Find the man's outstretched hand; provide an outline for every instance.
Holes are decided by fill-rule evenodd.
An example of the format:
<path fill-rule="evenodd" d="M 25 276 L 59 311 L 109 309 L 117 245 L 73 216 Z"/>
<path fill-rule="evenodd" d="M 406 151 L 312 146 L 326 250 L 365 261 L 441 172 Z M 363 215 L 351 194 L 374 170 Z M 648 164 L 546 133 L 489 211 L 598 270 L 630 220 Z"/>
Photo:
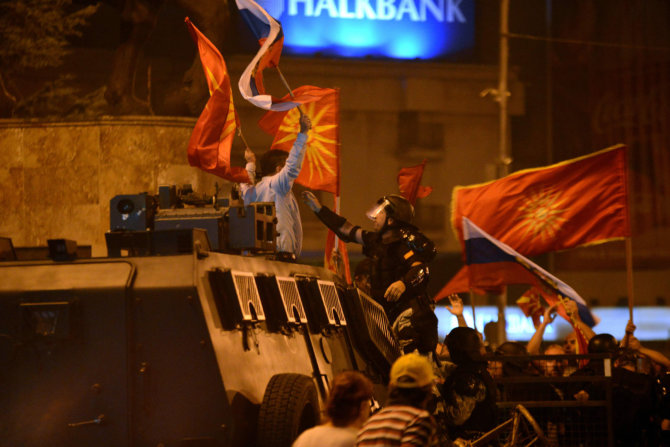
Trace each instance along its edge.
<path fill-rule="evenodd" d="M 252 150 L 247 147 L 244 154 L 245 160 L 248 163 L 256 163 L 256 158 L 255 154 Z"/>
<path fill-rule="evenodd" d="M 405 291 L 406 287 L 403 281 L 399 280 L 391 284 L 387 289 L 384 296 L 386 300 L 390 302 L 394 302 L 398 300 Z"/>
<path fill-rule="evenodd" d="M 304 202 L 313 212 L 318 213 L 322 207 L 319 201 L 313 193 L 309 191 L 302 191 L 302 197 Z"/>
<path fill-rule="evenodd" d="M 300 133 L 306 133 L 312 128 L 312 124 L 310 119 L 308 115 L 303 113 L 300 117 L 299 121 L 300 129 Z"/>

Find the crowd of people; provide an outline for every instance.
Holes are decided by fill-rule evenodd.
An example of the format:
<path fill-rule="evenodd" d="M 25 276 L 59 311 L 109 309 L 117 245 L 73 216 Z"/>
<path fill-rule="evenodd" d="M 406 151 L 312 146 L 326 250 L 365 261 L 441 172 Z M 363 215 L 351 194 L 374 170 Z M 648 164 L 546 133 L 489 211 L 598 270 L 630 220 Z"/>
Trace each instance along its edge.
<path fill-rule="evenodd" d="M 570 366 L 572 359 L 561 345 L 550 345 L 545 351 L 555 350 L 544 360 L 541 355 L 530 356 L 526 345 L 516 342 L 504 342 L 492 350 L 478 330 L 463 326 L 452 329 L 445 339 L 441 359 L 448 367 L 438 368 L 432 357 L 415 352 L 401 355 L 391 367 L 387 399 L 379 410 L 370 415 L 372 384 L 362 373 L 349 371 L 342 373 L 335 378 L 326 407 L 326 423 L 306 431 L 294 443 L 294 447 L 397 446 L 467 446 L 499 425 L 504 417 L 500 402 L 552 402 L 550 415 L 535 413 L 550 446 L 606 446 L 610 438 L 614 446 L 670 446 L 670 360 L 660 353 L 642 346 L 634 336 L 635 325 L 628 324 L 625 338 L 618 342 L 609 334 L 596 334 L 588 341 L 589 354 L 601 355 L 577 363 L 572 372 Z M 611 405 L 612 414 L 611 435 L 607 434 L 606 405 Z M 572 378 L 558 381 L 536 380 L 543 377 Z M 485 445 L 496 446 L 501 445 L 494 439 Z M 562 401 L 572 401 L 567 406 L 554 405 Z M 571 425 L 580 425 L 583 429 L 571 431 Z M 611 363 L 611 370 L 606 372 L 607 358 Z M 504 377 L 514 379 L 505 383 Z"/>

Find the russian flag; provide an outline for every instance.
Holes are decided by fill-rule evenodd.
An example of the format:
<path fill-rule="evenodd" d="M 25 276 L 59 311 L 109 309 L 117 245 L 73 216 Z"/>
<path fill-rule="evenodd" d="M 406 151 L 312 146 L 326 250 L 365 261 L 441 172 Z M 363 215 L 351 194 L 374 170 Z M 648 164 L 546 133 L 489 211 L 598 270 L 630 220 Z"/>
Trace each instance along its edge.
<path fill-rule="evenodd" d="M 462 219 L 466 258 L 466 263 L 469 267 L 471 287 L 491 288 L 508 284 L 531 284 L 540 288 L 545 292 L 545 296 L 549 294 L 563 297 L 576 302 L 581 320 L 591 328 L 597 323 L 596 319 L 581 296 L 571 287 L 510 247 L 494 238 L 465 217 Z"/>
<path fill-rule="evenodd" d="M 253 0 L 236 0 L 237 6 L 243 19 L 258 40 L 261 47 L 241 76 L 238 85 L 244 99 L 261 108 L 268 110 L 285 111 L 297 106 L 301 102 L 287 101 L 276 101 L 266 93 L 263 83 L 263 70 L 269 67 L 277 67 L 283 46 L 283 33 L 280 22 L 273 18 L 257 3 Z"/>

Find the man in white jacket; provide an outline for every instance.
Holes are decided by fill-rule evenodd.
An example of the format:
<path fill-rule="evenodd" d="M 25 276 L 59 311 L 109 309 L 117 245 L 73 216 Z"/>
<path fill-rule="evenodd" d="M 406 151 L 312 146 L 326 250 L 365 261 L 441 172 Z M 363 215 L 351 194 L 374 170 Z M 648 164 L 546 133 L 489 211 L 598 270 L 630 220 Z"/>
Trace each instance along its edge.
<path fill-rule="evenodd" d="M 300 254 L 302 246 L 302 227 L 298 204 L 292 190 L 293 184 L 300 172 L 304 158 L 308 136 L 308 132 L 311 128 L 311 121 L 307 115 L 301 113 L 300 122 L 300 131 L 293 146 L 289 152 L 278 150 L 269 150 L 260 157 L 262 179 L 256 184 L 241 184 L 242 197 L 245 204 L 256 202 L 275 202 L 278 235 L 276 243 L 279 260 L 295 260 Z M 247 161 L 246 169 L 252 182 L 256 175 L 255 154 L 248 148 L 244 153 Z"/>

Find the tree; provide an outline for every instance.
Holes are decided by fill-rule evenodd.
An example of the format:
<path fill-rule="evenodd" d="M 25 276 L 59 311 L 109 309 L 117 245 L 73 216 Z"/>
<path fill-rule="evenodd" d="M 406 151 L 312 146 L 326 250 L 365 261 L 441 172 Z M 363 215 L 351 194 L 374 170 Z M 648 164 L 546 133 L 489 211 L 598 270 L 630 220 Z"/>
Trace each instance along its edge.
<path fill-rule="evenodd" d="M 97 11 L 98 6 L 90 5 L 80 9 L 74 8 L 71 0 L 0 0 L 0 73 L 0 105 L 3 101 L 11 116 L 18 103 L 25 97 L 17 86 L 16 79 L 29 73 L 34 70 L 60 66 L 68 52 L 68 38 L 82 35 L 78 28 L 86 24 L 88 18 Z"/>

